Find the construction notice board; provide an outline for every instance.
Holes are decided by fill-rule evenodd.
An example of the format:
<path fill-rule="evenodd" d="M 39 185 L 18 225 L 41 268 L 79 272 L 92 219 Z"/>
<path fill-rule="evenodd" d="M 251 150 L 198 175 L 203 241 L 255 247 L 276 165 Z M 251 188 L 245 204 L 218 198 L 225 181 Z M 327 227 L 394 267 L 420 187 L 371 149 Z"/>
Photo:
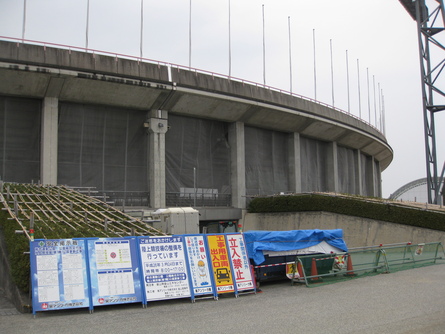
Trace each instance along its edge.
<path fill-rule="evenodd" d="M 139 242 L 141 258 L 141 267 L 143 272 L 145 299 L 146 302 L 150 301 L 170 299 L 192 297 L 189 281 L 187 264 L 186 261 L 183 240 L 184 236 L 167 236 L 163 237 L 139 237 Z"/>
<path fill-rule="evenodd" d="M 143 301 L 140 281 L 139 264 L 137 249 L 137 241 L 135 237 L 128 238 L 111 238 L 89 239 L 87 241 L 88 245 L 89 263 L 91 286 L 92 302 L 94 306 L 139 302 Z"/>
<path fill-rule="evenodd" d="M 32 293 L 32 298 L 33 314 L 37 311 L 53 310 L 73 308 L 83 308 L 90 307 L 89 290 L 89 282 L 87 272 L 87 253 L 85 240 L 81 239 L 60 239 L 54 240 L 38 239 L 30 242 L 30 248 L 31 280 L 33 288 Z"/>
<path fill-rule="evenodd" d="M 30 242 L 30 255 L 33 315 L 37 312 L 73 308 L 88 308 L 91 313 L 96 306 L 141 302 L 143 306 L 152 301 L 185 298 L 191 298 L 193 302 L 197 297 L 218 299 L 219 294 L 234 292 L 237 297 L 239 292 L 250 290 L 256 291 L 243 234 L 233 233 L 231 234 L 201 234 L 142 237 L 60 239 L 54 240 L 38 239 Z"/>
<path fill-rule="evenodd" d="M 226 235 L 233 271 L 233 276 L 236 283 L 236 287 L 237 291 L 250 290 L 255 289 L 252 277 L 253 278 L 245 242 L 243 235 L 239 234 L 230 234 Z"/>
<path fill-rule="evenodd" d="M 213 295 L 215 299 L 217 296 L 213 281 L 213 275 L 211 275 L 211 264 L 209 260 L 208 251 L 205 240 L 203 235 L 191 235 L 189 236 L 185 236 L 185 241 L 188 263 L 190 271 L 190 279 L 194 295 L 198 296 Z"/>
<path fill-rule="evenodd" d="M 214 235 L 207 235 L 208 246 L 211 258 L 211 262 L 213 270 L 213 274 L 216 286 L 217 293 L 224 293 L 235 292 L 235 287 L 233 281 L 231 261 L 227 247 L 225 236 L 224 234 L 218 234 Z"/>

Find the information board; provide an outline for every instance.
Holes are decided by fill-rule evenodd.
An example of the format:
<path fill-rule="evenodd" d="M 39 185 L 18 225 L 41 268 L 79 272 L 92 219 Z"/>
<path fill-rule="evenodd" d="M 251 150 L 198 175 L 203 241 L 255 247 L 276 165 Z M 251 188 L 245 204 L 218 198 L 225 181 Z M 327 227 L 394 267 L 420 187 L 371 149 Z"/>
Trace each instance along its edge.
<path fill-rule="evenodd" d="M 137 302 L 142 302 L 142 295 L 136 237 L 129 238 L 111 238 L 87 239 L 88 247 L 92 302 L 93 306 L 117 304 Z"/>
<path fill-rule="evenodd" d="M 203 295 L 209 295 L 213 294 L 215 298 L 216 296 L 213 282 L 213 278 L 211 274 L 211 266 L 209 262 L 205 240 L 203 235 L 194 235 L 185 237 L 186 250 L 190 272 L 191 283 L 194 295 L 198 296 Z"/>
<path fill-rule="evenodd" d="M 89 290 L 89 284 L 87 270 L 87 251 L 84 239 L 62 239 L 54 240 L 38 239 L 30 242 L 30 253 L 32 298 L 33 314 L 40 311 L 90 307 Z"/>
<path fill-rule="evenodd" d="M 143 273 L 145 301 L 151 301 L 180 298 L 192 297 L 189 281 L 183 241 L 183 236 L 168 236 L 164 237 L 138 237 L 141 257 L 141 266 Z"/>
<path fill-rule="evenodd" d="M 233 275 L 236 285 L 237 291 L 250 290 L 255 290 L 255 287 L 252 275 L 252 273 L 248 256 L 244 238 L 242 234 L 230 234 L 226 236 L 229 248 L 231 261 L 232 261 Z"/>
<path fill-rule="evenodd" d="M 207 235 L 208 246 L 211 258 L 212 268 L 216 286 L 217 293 L 222 293 L 235 292 L 231 267 L 230 259 L 226 244 L 225 237 L 222 233 L 217 235 Z"/>

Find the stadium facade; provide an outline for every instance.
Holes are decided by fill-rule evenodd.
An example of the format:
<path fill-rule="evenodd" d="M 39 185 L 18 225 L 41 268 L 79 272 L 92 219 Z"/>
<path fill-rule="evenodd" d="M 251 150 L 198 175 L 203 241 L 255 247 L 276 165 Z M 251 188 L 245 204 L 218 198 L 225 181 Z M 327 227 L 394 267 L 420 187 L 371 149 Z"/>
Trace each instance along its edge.
<path fill-rule="evenodd" d="M 162 63 L 144 62 L 138 59 L 0 40 L 0 179 L 7 182 L 62 184 L 75 187 L 91 187 L 122 205 L 146 206 L 153 209 L 177 206 L 189 206 L 205 208 L 199 212 L 215 212 L 215 219 L 229 218 L 246 208 L 248 198 L 257 195 L 322 191 L 381 197 L 381 172 L 392 162 L 393 152 L 384 135 L 375 128 L 351 115 L 314 101 L 243 81 Z"/>

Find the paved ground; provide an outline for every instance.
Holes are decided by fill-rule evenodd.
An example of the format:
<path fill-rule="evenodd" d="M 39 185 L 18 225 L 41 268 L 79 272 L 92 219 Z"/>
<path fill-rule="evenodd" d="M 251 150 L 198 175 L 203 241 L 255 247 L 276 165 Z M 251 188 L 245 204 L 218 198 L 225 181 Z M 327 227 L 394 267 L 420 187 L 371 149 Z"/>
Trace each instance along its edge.
<path fill-rule="evenodd" d="M 227 334 L 244 333 L 357 333 L 378 334 L 445 333 L 445 264 L 438 265 L 369 277 L 365 277 L 340 283 L 309 288 L 300 285 L 291 287 L 288 281 L 270 284 L 263 284 L 261 293 L 241 296 L 237 298 L 227 296 L 218 300 L 202 300 L 192 304 L 187 300 L 178 300 L 152 303 L 145 310 L 138 304 L 97 308 L 92 315 L 86 309 L 62 311 L 40 312 L 35 318 L 30 314 L 19 314 L 12 309 L 12 305 L 0 299 L 0 333 L 84 333 L 200 333 L 204 334 L 215 333 Z"/>

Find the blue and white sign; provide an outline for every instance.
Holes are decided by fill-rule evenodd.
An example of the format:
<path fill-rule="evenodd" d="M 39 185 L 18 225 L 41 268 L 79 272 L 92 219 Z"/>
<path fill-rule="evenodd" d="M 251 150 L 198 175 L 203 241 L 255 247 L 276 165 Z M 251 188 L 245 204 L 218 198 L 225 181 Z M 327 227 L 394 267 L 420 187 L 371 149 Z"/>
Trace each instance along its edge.
<path fill-rule="evenodd" d="M 101 238 L 99 239 L 88 239 L 88 247 L 90 271 L 92 302 L 93 306 L 117 304 L 138 302 L 142 302 L 142 296 L 136 238 Z"/>
<path fill-rule="evenodd" d="M 30 253 L 33 313 L 40 311 L 90 307 L 89 290 L 89 284 L 87 272 L 87 253 L 85 239 L 65 239 L 51 240 L 39 239 L 30 242 Z"/>
<path fill-rule="evenodd" d="M 141 257 L 141 265 L 143 272 L 145 297 L 147 301 L 152 301 L 170 299 L 191 297 L 191 292 L 188 277 L 187 267 L 182 236 L 167 236 L 163 237 L 138 237 Z"/>
<path fill-rule="evenodd" d="M 209 262 L 209 258 L 207 252 L 207 248 L 204 237 L 203 235 L 193 235 L 189 236 L 184 236 L 190 272 L 192 288 L 195 296 L 204 295 L 215 294 L 215 290 L 213 282 L 213 275 L 210 270 L 211 266 Z"/>

